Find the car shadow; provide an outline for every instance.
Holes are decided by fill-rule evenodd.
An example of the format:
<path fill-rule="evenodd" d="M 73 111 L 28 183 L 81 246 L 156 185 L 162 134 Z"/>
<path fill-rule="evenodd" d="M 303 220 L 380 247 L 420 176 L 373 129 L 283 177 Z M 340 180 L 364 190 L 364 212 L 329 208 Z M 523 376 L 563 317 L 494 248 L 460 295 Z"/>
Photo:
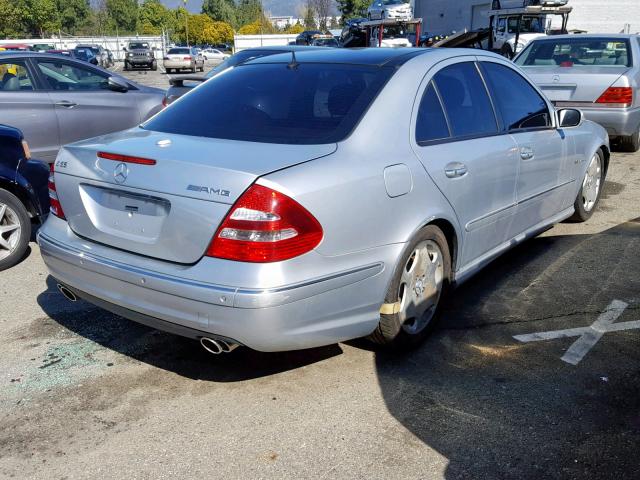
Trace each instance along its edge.
<path fill-rule="evenodd" d="M 45 313 L 55 322 L 81 337 L 136 360 L 190 379 L 217 382 L 235 382 L 258 378 L 300 368 L 342 354 L 342 349 L 337 345 L 298 351 L 271 353 L 258 352 L 244 347 L 239 348 L 228 354 L 213 355 L 205 351 L 197 341 L 163 332 L 138 324 L 101 309 L 81 300 L 71 303 L 58 292 L 56 279 L 50 276 L 46 279 L 47 289 L 39 295 L 37 301 Z"/>
<path fill-rule="evenodd" d="M 438 329 L 421 348 L 402 356 L 382 352 L 376 353 L 376 367 L 380 389 L 389 412 L 416 437 L 449 460 L 444 476 L 448 479 L 561 478 L 637 478 L 637 448 L 640 443 L 640 346 L 638 330 L 606 334 L 576 367 L 560 360 L 575 337 L 525 344 L 514 340 L 513 335 L 591 325 L 614 298 L 630 304 L 617 321 L 640 320 L 640 218 L 595 235 L 548 236 L 535 238 L 510 251 L 453 293 L 445 306 Z"/>

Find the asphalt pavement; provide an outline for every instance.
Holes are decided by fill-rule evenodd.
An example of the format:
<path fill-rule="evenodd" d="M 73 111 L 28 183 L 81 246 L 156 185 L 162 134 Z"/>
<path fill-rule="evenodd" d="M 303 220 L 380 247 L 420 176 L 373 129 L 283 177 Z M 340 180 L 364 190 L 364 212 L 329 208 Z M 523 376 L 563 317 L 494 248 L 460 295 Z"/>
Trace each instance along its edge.
<path fill-rule="evenodd" d="M 640 154 L 614 154 L 599 211 L 585 224 L 564 223 L 510 251 L 452 294 L 435 334 L 419 349 L 402 357 L 376 351 L 364 340 L 299 352 L 264 354 L 241 348 L 224 357 L 207 354 L 196 342 L 145 328 L 82 302 L 70 303 L 58 293 L 34 243 L 25 261 L 0 276 L 0 477 L 50 479 L 119 478 L 238 478 L 495 479 L 516 478 L 637 479 L 640 437 Z M 168 85 L 165 73 L 128 72 L 127 76 L 143 83 Z"/>

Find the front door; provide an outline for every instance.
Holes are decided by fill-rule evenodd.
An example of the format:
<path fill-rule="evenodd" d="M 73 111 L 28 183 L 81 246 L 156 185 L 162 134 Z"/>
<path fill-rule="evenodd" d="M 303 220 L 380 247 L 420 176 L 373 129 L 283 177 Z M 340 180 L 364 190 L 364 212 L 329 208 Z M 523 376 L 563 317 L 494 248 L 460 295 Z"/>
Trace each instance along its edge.
<path fill-rule="evenodd" d="M 566 203 L 567 194 L 573 187 L 573 169 L 568 154 L 569 139 L 560 131 L 554 127 L 552 113 L 547 102 L 529 82 L 511 67 L 495 61 L 482 61 L 480 64 L 505 129 L 516 141 L 518 148 L 519 173 L 516 194 L 518 207 L 513 229 L 514 236 L 554 216 L 567 207 Z"/>
<path fill-rule="evenodd" d="M 488 94 L 473 57 L 463 57 L 466 61 L 445 64 L 435 75 L 426 77 L 415 121 L 415 152 L 431 178 L 453 207 L 464 235 L 458 266 L 463 268 L 481 260 L 485 255 L 508 240 L 516 202 L 515 193 L 519 163 L 515 141 L 510 135 L 500 133 L 499 126 Z"/>
<path fill-rule="evenodd" d="M 108 74 L 87 66 L 56 59 L 45 58 L 36 60 L 38 67 L 49 87 L 49 94 L 52 100 L 58 120 L 60 135 L 61 145 L 121 130 L 140 123 L 141 120 L 135 97 L 127 93 L 113 91 L 108 89 Z"/>

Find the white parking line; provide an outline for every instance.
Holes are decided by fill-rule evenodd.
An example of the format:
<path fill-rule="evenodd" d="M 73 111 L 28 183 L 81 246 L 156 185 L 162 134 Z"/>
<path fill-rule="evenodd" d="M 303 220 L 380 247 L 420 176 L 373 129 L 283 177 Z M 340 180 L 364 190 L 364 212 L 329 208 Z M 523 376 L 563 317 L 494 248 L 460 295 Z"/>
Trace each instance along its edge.
<path fill-rule="evenodd" d="M 121 65 L 118 63 L 116 63 L 111 69 L 111 71 L 116 72 L 121 68 Z"/>
<path fill-rule="evenodd" d="M 612 323 L 625 311 L 629 304 L 619 300 L 613 300 L 611 303 L 592 325 L 588 327 L 584 327 L 552 331 L 534 333 L 514 336 L 515 339 L 523 343 L 556 339 L 560 338 L 579 337 L 564 354 L 561 360 L 573 365 L 577 365 L 598 342 L 605 333 L 634 329 L 640 329 L 640 321 L 634 321 L 624 322 L 617 324 Z"/>

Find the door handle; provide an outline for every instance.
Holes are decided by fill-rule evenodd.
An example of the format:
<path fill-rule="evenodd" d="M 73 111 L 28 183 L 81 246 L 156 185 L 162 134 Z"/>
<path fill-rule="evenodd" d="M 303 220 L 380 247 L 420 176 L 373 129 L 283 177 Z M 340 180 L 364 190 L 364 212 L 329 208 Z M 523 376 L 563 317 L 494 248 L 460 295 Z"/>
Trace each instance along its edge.
<path fill-rule="evenodd" d="M 529 147 L 522 147 L 520 150 L 520 156 L 522 160 L 529 160 L 533 158 L 534 157 L 534 153 L 533 148 Z"/>
<path fill-rule="evenodd" d="M 448 164 L 445 168 L 445 175 L 449 178 L 454 178 L 461 177 L 467 174 L 468 172 L 467 166 L 459 162 L 455 162 Z"/>
<path fill-rule="evenodd" d="M 61 101 L 54 104 L 58 107 L 63 107 L 69 109 L 73 108 L 73 107 L 77 106 L 77 104 L 73 102 L 67 101 Z"/>

